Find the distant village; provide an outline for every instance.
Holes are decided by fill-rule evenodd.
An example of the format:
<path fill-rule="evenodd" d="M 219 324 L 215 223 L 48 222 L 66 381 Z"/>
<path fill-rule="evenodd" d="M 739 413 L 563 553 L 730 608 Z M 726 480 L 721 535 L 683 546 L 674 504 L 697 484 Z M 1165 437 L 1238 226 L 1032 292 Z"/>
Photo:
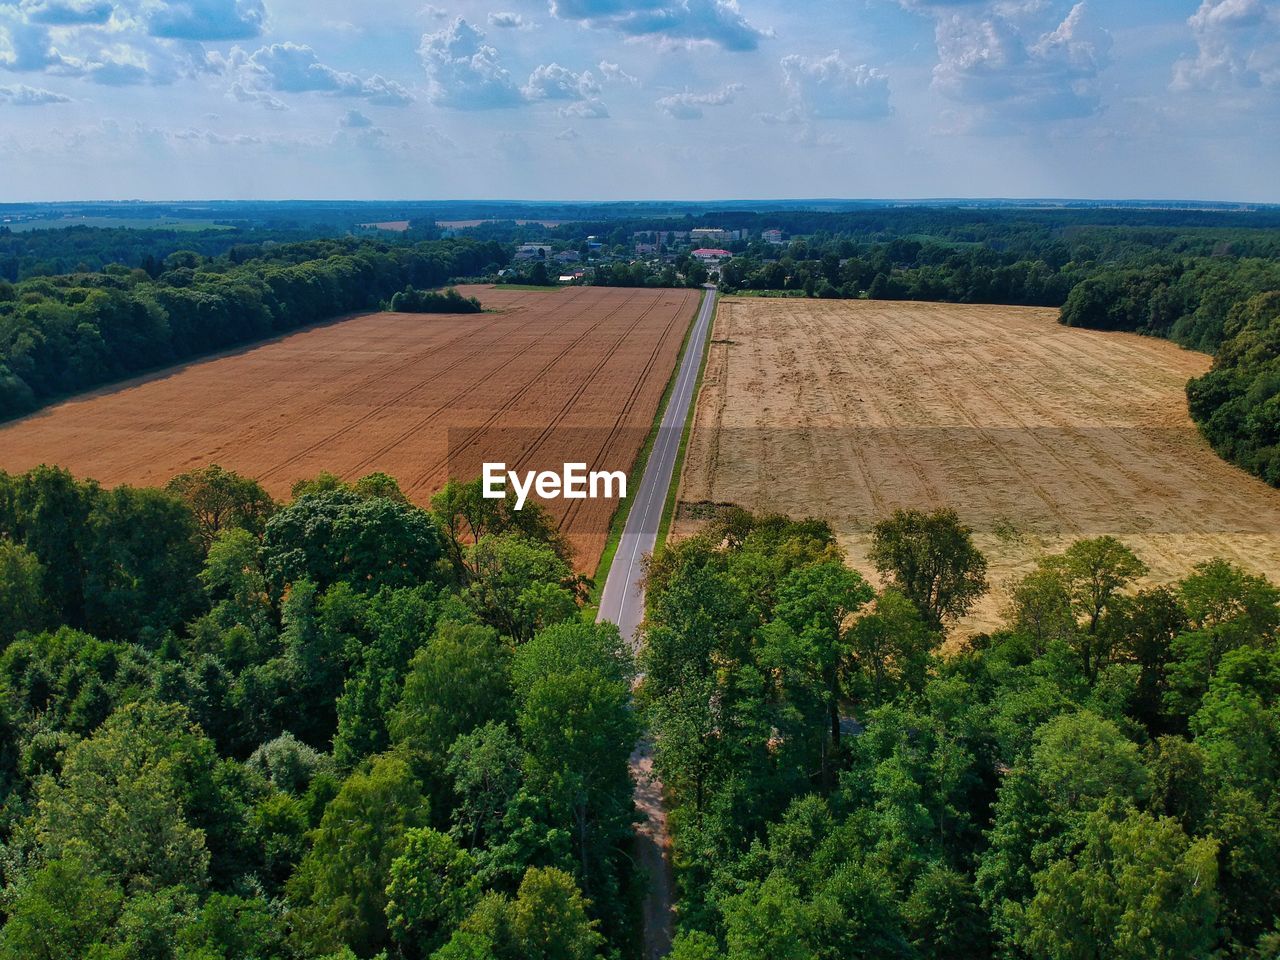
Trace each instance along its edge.
<path fill-rule="evenodd" d="M 549 275 L 566 284 L 586 281 L 593 269 L 605 265 L 641 263 L 655 270 L 689 258 L 702 264 L 710 273 L 753 243 L 768 247 L 782 248 L 786 241 L 781 229 L 766 229 L 762 231 L 732 230 L 715 227 L 700 227 L 687 230 L 634 231 L 628 244 L 606 242 L 593 234 L 580 242 L 562 241 L 524 243 L 517 246 L 512 267 L 502 273 L 516 277 L 534 262 L 544 262 Z M 773 259 L 766 254 L 761 259 Z"/>

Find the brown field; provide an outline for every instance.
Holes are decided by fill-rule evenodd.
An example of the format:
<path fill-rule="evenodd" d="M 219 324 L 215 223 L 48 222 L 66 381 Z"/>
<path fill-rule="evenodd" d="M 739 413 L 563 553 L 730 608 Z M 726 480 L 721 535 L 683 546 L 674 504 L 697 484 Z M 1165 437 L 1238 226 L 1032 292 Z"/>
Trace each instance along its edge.
<path fill-rule="evenodd" d="M 579 287 L 550 293 L 463 288 L 496 312 L 458 316 L 375 313 L 300 331 L 267 343 L 170 370 L 76 398 L 0 428 L 0 470 L 21 471 L 42 463 L 58 464 L 106 484 L 162 484 L 177 473 L 213 462 L 258 479 L 276 497 L 285 497 L 294 482 L 327 470 L 349 480 L 380 470 L 397 478 L 410 498 L 423 505 L 448 477 L 479 477 L 482 461 L 501 461 L 520 469 L 559 469 L 565 461 L 585 461 L 593 469 L 628 470 L 653 421 L 700 292 Z M 594 573 L 616 500 L 556 500 L 549 504 L 574 546 L 579 570 Z"/>
<path fill-rule="evenodd" d="M 1009 579 L 1029 569 L 1035 557 L 1080 537 L 1111 533 L 1126 541 L 1150 567 L 1152 581 L 1169 582 L 1203 559 L 1222 556 L 1280 582 L 1280 493 L 1218 458 L 1201 439 L 1186 413 L 1184 383 L 1209 368 L 1209 358 L 1151 338 L 1062 327 L 1052 309 L 861 301 L 807 301 L 736 298 L 720 305 L 681 483 L 676 538 L 697 529 L 700 504 L 726 503 L 830 520 L 855 567 L 870 576 L 866 552 L 869 526 L 895 508 L 952 506 L 970 526 L 989 561 L 993 593 L 960 627 L 961 635 L 998 624 Z"/>

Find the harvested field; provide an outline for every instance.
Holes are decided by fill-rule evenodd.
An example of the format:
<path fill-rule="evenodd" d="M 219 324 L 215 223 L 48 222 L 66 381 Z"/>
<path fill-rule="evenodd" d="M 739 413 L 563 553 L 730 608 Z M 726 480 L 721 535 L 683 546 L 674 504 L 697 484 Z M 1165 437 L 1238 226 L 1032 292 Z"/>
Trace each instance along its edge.
<path fill-rule="evenodd" d="M 675 537 L 693 532 L 709 504 L 726 503 L 830 520 L 855 567 L 871 576 L 866 551 L 869 526 L 898 507 L 954 507 L 974 529 L 996 589 L 960 627 L 961 634 L 997 625 L 1009 579 L 1028 570 L 1037 555 L 1058 550 L 1076 538 L 1111 533 L 1126 541 L 1146 562 L 1156 583 L 1177 579 L 1200 561 L 1219 555 L 1280 582 L 1280 493 L 1218 458 L 1201 439 L 1186 413 L 1185 382 L 1209 368 L 1209 357 L 1137 335 L 1065 328 L 1048 309 L 866 301 L 730 299 L 720 305 L 681 482 Z"/>
<path fill-rule="evenodd" d="M 652 422 L 701 292 L 580 287 L 555 291 L 503 291 L 464 287 L 494 312 L 464 315 L 374 313 L 300 331 L 265 344 L 166 371 L 74 399 L 0 428 L 0 470 L 21 471 L 42 463 L 58 464 L 106 484 L 162 484 L 177 473 L 214 462 L 260 480 L 275 497 L 286 497 L 293 482 L 327 470 L 349 480 L 380 470 L 397 478 L 410 498 L 423 505 L 448 477 L 474 479 L 485 461 L 505 461 L 511 469 L 557 470 L 567 461 L 585 461 L 590 469 L 629 470 Z M 574 545 L 579 570 L 594 573 L 616 500 L 556 500 L 548 504 Z"/>

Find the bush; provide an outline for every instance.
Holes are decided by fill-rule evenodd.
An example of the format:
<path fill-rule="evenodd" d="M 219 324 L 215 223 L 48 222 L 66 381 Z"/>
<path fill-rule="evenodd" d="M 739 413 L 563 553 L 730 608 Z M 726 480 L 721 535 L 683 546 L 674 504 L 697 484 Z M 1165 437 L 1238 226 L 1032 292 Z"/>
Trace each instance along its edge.
<path fill-rule="evenodd" d="M 389 309 L 394 312 L 425 313 L 479 313 L 483 309 L 479 300 L 474 297 L 464 297 L 454 288 L 449 288 L 442 293 L 418 290 L 407 285 L 404 290 L 396 293 L 391 299 Z"/>

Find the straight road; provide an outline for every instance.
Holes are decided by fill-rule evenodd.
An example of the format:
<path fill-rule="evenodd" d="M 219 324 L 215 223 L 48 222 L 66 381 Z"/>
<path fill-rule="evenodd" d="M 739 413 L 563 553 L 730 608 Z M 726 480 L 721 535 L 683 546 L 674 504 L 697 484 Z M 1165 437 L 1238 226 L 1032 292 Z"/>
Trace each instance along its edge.
<path fill-rule="evenodd" d="M 643 560 L 654 549 L 661 517 L 673 477 L 675 464 L 714 311 L 716 288 L 708 286 L 642 477 L 631 505 L 618 548 L 606 577 L 597 620 L 617 623 L 623 639 L 635 653 L 638 649 L 637 629 L 644 615 Z M 653 773 L 651 743 L 643 739 L 629 759 L 636 807 L 642 818 L 636 829 L 636 858 L 649 876 L 649 888 L 643 907 L 644 960 L 659 960 L 670 952 L 674 930 L 673 885 L 669 835 L 661 785 Z"/>
<path fill-rule="evenodd" d="M 673 478 L 674 468 L 714 310 L 716 289 L 709 285 L 677 373 L 677 379 L 667 405 L 637 491 L 633 499 L 619 544 L 606 578 L 599 607 L 598 621 L 609 621 L 618 625 L 623 639 L 635 650 L 637 628 L 644 615 L 644 595 L 642 584 L 644 557 L 653 551 L 662 513 Z"/>

